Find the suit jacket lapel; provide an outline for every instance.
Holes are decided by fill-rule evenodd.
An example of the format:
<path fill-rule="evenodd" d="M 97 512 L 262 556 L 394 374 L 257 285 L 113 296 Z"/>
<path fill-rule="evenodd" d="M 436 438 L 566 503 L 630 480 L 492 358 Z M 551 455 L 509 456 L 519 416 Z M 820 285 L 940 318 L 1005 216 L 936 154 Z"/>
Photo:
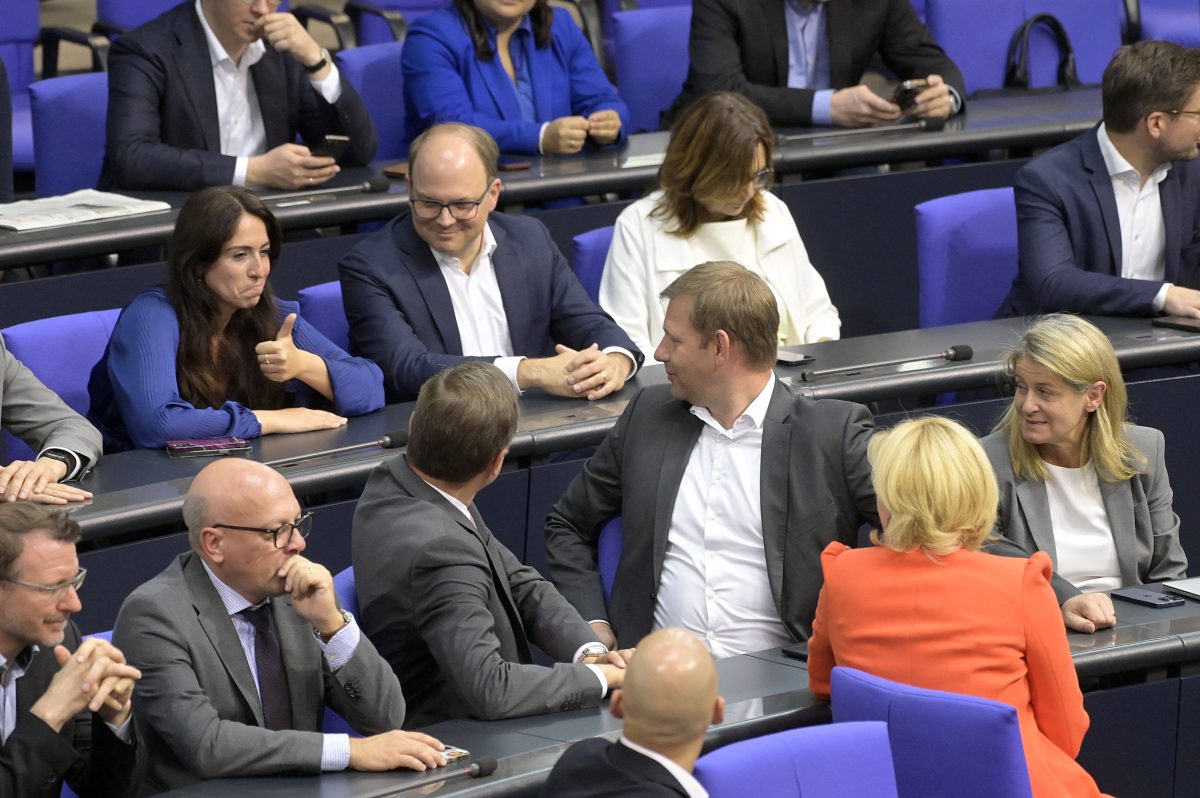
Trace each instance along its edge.
<path fill-rule="evenodd" d="M 290 141 L 288 121 L 287 95 L 285 91 L 270 91 L 259 87 L 282 87 L 287 85 L 284 69 L 283 57 L 267 46 L 267 52 L 250 70 L 253 80 L 263 122 L 268 147 Z"/>
<path fill-rule="evenodd" d="M 664 444 L 660 466 L 661 479 L 655 508 L 654 525 L 654 586 L 660 582 L 668 536 L 675 501 L 690 455 L 702 431 L 703 423 L 687 410 L 688 405 L 683 402 L 684 411 L 674 414 L 663 430 Z"/>
<path fill-rule="evenodd" d="M 1037 549 L 1045 552 L 1049 555 L 1057 571 L 1057 556 L 1045 482 L 1027 479 L 1017 483 L 1015 491 L 1017 506 L 1014 512 L 1021 514 L 1027 530 Z"/>
<path fill-rule="evenodd" d="M 791 442 L 792 428 L 787 422 L 793 400 L 792 394 L 781 381 L 776 381 L 764 422 L 760 466 L 760 498 L 762 531 L 768 576 L 773 598 L 781 618 L 787 617 L 783 610 L 784 567 L 788 510 Z"/>
<path fill-rule="evenodd" d="M 225 607 L 203 567 L 201 559 L 193 554 L 188 556 L 183 568 L 186 585 L 201 626 L 234 684 L 253 713 L 258 726 L 264 726 L 261 703 L 249 665 L 239 639 Z"/>
<path fill-rule="evenodd" d="M 220 152 L 220 132 L 212 65 L 207 41 L 198 17 L 190 11 L 180 16 L 174 29 L 178 45 L 173 54 L 181 81 L 192 108 L 195 123 L 201 132 L 205 151 Z"/>
<path fill-rule="evenodd" d="M 1135 523 L 1131 481 L 1127 480 L 1116 483 L 1111 483 L 1098 479 L 1100 491 L 1116 549 L 1122 584 L 1127 585 L 1139 583 L 1134 537 Z"/>
<path fill-rule="evenodd" d="M 834 46 L 837 41 L 848 42 L 848 38 L 837 39 L 837 32 L 843 30 L 853 30 L 857 24 L 854 16 L 855 12 L 848 4 L 839 0 L 831 0 L 825 4 L 826 36 L 823 45 L 827 48 L 830 71 L 830 82 L 832 87 L 846 86 L 857 82 L 857 76 L 850 75 L 851 51 L 848 43 L 842 46 Z M 779 27 L 784 44 L 785 62 L 785 75 L 784 80 L 786 85 L 787 54 L 786 29 L 785 20 L 781 19 Z"/>
<path fill-rule="evenodd" d="M 535 111 L 537 119 L 547 120 L 555 118 L 553 108 L 553 88 L 549 78 L 558 72 L 553 47 L 537 48 L 531 30 L 527 35 L 523 34 L 528 45 L 526 51 Z M 517 93 L 514 86 L 514 98 Z"/>
<path fill-rule="evenodd" d="M 475 68 L 478 69 L 497 109 L 501 118 L 508 119 L 521 119 L 521 113 L 516 93 L 516 87 L 505 71 L 498 54 L 488 61 L 475 60 Z M 496 45 L 494 32 L 489 31 L 492 48 Z M 530 68 L 533 69 L 534 61 L 531 53 Z M 485 27 L 490 28 L 489 24 L 485 22 Z"/>
<path fill-rule="evenodd" d="M 312 627 L 296 614 L 289 597 L 282 596 L 271 599 L 275 623 L 275 629 L 287 677 L 294 726 L 299 730 L 316 731 L 319 727 L 305 728 L 312 718 L 317 717 L 312 697 L 318 695 L 323 696 L 322 671 L 311 658 L 305 656 L 306 648 L 312 645 Z"/>
<path fill-rule="evenodd" d="M 529 337 L 529 321 L 531 314 L 529 307 L 530 294 L 526 283 L 527 271 L 519 262 L 521 254 L 512 247 L 506 246 L 507 233 L 500 224 L 489 225 L 496 243 L 496 248 L 492 256 L 492 263 L 505 311 L 512 350 L 516 356 L 531 351 Z"/>
<path fill-rule="evenodd" d="M 428 244 L 416 234 L 411 215 L 395 227 L 395 243 L 405 256 L 401 261 L 414 280 L 442 340 L 442 347 L 445 354 L 462 355 L 462 344 L 448 288 Z"/>
<path fill-rule="evenodd" d="M 1181 234 L 1192 235 L 1190 220 L 1185 223 L 1182 219 L 1182 202 L 1179 181 L 1180 164 L 1175 164 L 1159 185 L 1160 203 L 1166 236 L 1165 245 L 1165 281 L 1188 286 L 1192 285 L 1190 273 L 1186 275 L 1181 274 L 1180 252 L 1182 248 L 1192 241 L 1180 242 Z"/>
<path fill-rule="evenodd" d="M 1110 264 L 1092 264 L 1099 270 L 1104 270 L 1107 266 L 1107 273 L 1120 275 L 1122 256 L 1120 225 L 1111 179 L 1097 140 L 1097 127 L 1085 136 L 1083 144 L 1083 166 L 1090 175 L 1089 180 L 1101 212 L 1111 256 Z"/>

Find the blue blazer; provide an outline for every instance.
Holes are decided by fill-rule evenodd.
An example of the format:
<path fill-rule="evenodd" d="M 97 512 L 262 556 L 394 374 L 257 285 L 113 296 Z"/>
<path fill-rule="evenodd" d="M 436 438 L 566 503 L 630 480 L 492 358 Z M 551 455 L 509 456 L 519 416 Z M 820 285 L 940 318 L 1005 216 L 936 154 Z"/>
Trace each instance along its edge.
<path fill-rule="evenodd" d="M 464 357 L 449 291 L 428 244 L 418 236 L 407 211 L 358 244 L 338 265 L 352 349 L 381 366 L 389 402 L 412 400 L 430 375 L 468 360 L 490 361 L 498 356 Z M 602 348 L 620 346 L 631 352 L 640 367 L 643 357 L 628 335 L 595 303 L 590 300 L 543 224 L 532 217 L 492 213 L 488 221 L 497 246 L 491 257 L 506 314 L 513 354 L 534 357 L 552 356 L 557 342 L 578 350 L 596 343 Z"/>
<path fill-rule="evenodd" d="M 456 121 L 478 126 L 493 136 L 502 152 L 537 154 L 539 134 L 542 124 L 564 116 L 585 115 L 608 108 L 617 111 L 622 121 L 622 141 L 629 124 L 629 110 L 601 69 L 587 40 L 568 14 L 554 11 L 551 44 L 545 48 L 533 48 L 529 58 L 536 116 L 536 122 L 522 121 L 515 85 L 505 72 L 497 55 L 487 62 L 478 60 L 464 20 L 455 9 L 449 8 L 420 16 L 411 26 L 404 44 L 402 59 L 405 112 L 405 146 L 428 127 L 441 122 Z"/>
<path fill-rule="evenodd" d="M 163 288 L 152 288 L 137 296 L 120 315 L 103 358 L 93 370 L 89 384 L 91 402 L 88 417 L 103 433 L 106 452 L 138 448 L 163 448 L 167 440 L 233 435 L 246 438 L 261 436 L 261 426 L 252 409 L 230 400 L 218 408 L 197 408 L 180 396 L 177 379 L 178 318 Z M 347 416 L 360 415 L 383 407 L 382 376 L 373 362 L 347 355 L 298 315 L 292 332 L 296 347 L 320 356 L 326 363 L 334 393 L 333 403 L 296 379 L 284 384 L 295 406 L 313 406 Z M 280 323 L 291 313 L 299 313 L 298 303 L 275 299 Z"/>
<path fill-rule="evenodd" d="M 121 37 L 113 45 L 108 59 L 109 89 L 106 156 L 100 183 L 106 189 L 187 190 L 232 183 L 237 159 L 220 153 L 220 131 L 212 67 L 207 42 L 192 0 L 187 1 Z M 348 135 L 352 143 L 340 162 L 344 165 L 364 165 L 375 156 L 376 136 L 373 121 L 356 92 L 343 77 L 339 101 L 331 106 L 316 90 L 296 59 L 267 47 L 263 58 L 250 69 L 269 148 L 297 140 L 298 135 L 312 147 L 330 133 Z"/>
<path fill-rule="evenodd" d="M 1109 315 L 1154 316 L 1153 300 L 1162 282 L 1121 278 L 1121 234 L 1116 202 L 1109 175 L 1097 139 L 1098 127 L 1032 160 L 1015 175 L 1014 186 L 1017 209 L 1020 262 L 1019 273 L 999 315 L 1010 316 L 1059 311 Z M 1200 288 L 1197 262 L 1200 257 L 1200 161 L 1176 162 L 1159 187 L 1166 236 L 1165 257 L 1165 281 L 1190 288 Z"/>

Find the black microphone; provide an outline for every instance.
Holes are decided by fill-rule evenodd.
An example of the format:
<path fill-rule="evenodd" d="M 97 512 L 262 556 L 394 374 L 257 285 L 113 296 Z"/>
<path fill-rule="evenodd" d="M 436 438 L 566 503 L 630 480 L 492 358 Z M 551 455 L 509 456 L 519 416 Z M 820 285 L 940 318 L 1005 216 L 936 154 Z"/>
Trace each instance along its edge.
<path fill-rule="evenodd" d="M 947 118 L 929 118 L 915 121 L 859 128 L 837 129 L 818 132 L 798 134 L 778 134 L 777 141 L 781 144 L 810 140 L 840 137 L 856 136 L 897 131 L 910 131 L 935 132 L 943 130 L 946 126 Z"/>
<path fill-rule="evenodd" d="M 406 444 L 408 436 L 408 429 L 406 427 L 389 432 L 378 441 L 379 446 L 385 449 L 399 448 Z"/>
<path fill-rule="evenodd" d="M 369 179 L 349 186 L 326 187 L 316 186 L 312 189 L 278 193 L 262 197 L 267 201 L 274 201 L 298 199 L 317 200 L 330 199 L 340 195 L 385 192 L 390 186 L 390 181 L 381 174 L 372 174 Z"/>
<path fill-rule="evenodd" d="M 326 457 L 375 448 L 390 449 L 402 447 L 406 444 L 408 435 L 408 428 L 401 428 L 388 433 L 378 440 L 295 456 L 266 462 L 265 464 L 273 468 L 279 468 L 310 460 L 319 457 Z"/>
<path fill-rule="evenodd" d="M 497 769 L 498 763 L 496 757 L 484 756 L 475 760 L 468 766 L 455 768 L 437 769 L 431 769 L 424 772 L 421 777 L 410 781 L 394 793 L 388 793 L 388 798 L 404 794 L 416 789 L 425 787 L 431 784 L 439 783 L 464 776 L 471 778 L 481 778 L 489 776 Z"/>
<path fill-rule="evenodd" d="M 818 377 L 844 373 L 853 373 L 871 369 L 938 359 L 953 362 L 969 360 L 973 357 L 973 349 L 968 344 L 952 346 L 942 352 L 935 354 L 902 358 L 890 360 L 822 370 L 810 370 L 802 372 L 800 376 L 801 380 L 807 382 L 815 381 Z"/>

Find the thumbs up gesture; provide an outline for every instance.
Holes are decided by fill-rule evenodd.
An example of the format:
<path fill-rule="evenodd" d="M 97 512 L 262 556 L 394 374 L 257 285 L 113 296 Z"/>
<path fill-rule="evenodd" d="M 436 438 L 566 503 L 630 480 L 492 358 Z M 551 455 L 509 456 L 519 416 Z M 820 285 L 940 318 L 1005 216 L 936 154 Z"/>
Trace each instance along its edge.
<path fill-rule="evenodd" d="M 292 338 L 292 333 L 298 314 L 292 313 L 285 318 L 275 339 L 257 344 L 255 350 L 260 369 L 263 375 L 270 380 L 281 383 L 298 377 L 303 367 L 303 359 Z"/>

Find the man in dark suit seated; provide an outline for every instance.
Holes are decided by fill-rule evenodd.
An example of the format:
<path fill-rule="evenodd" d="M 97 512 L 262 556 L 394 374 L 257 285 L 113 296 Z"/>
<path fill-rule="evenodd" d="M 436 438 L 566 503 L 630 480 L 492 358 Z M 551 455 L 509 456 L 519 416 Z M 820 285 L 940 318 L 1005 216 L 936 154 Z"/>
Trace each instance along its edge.
<path fill-rule="evenodd" d="M 555 583 L 608 646 L 633 643 L 655 628 L 678 626 L 695 633 L 719 657 L 761 650 L 808 638 L 822 581 L 818 555 L 834 539 L 854 546 L 860 524 L 879 522 L 865 449 L 874 424 L 863 406 L 835 400 L 814 400 L 795 394 L 773 375 L 779 319 L 777 303 L 765 280 L 737 264 L 715 261 L 697 266 L 675 280 L 661 295 L 669 301 L 656 358 L 664 363 L 670 384 L 641 390 L 552 511 L 546 524 L 548 565 Z M 608 609 L 597 569 L 598 536 L 603 523 L 620 514 L 623 525 L 622 548 Z"/>
<path fill-rule="evenodd" d="M 145 762 L 138 754 L 131 712 L 131 695 L 140 674 L 111 643 L 95 638 L 81 642 L 79 630 L 68 617 L 81 609 L 78 591 L 86 573 L 79 565 L 75 545 L 81 532 L 77 523 L 65 513 L 26 502 L 0 504 L 0 795 L 58 798 L 64 781 L 83 798 L 117 798 L 135 795 Z"/>
<path fill-rule="evenodd" d="M 374 470 L 358 503 L 352 533 L 355 576 L 365 631 L 407 687 L 410 725 L 419 726 L 468 715 L 488 720 L 595 706 L 623 681 L 625 662 L 633 652 L 609 652 L 570 604 L 533 568 L 523 565 L 488 529 L 473 502 L 477 493 L 498 477 L 518 422 L 516 395 L 506 377 L 491 364 L 473 362 L 437 374 L 424 384 L 409 423 L 410 435 L 406 452 Z M 529 644 L 538 645 L 558 662 L 550 668 L 533 664 Z"/>
<path fill-rule="evenodd" d="M 432 374 L 467 360 L 493 361 L 519 389 L 538 388 L 560 396 L 598 399 L 620 389 L 642 361 L 642 353 L 606 313 L 588 297 L 542 223 L 530 217 L 494 213 L 501 187 L 497 174 L 498 148 L 484 130 L 459 123 L 434 126 L 415 139 L 409 150 L 409 209 L 355 247 L 338 265 L 353 352 L 372 359 L 382 368 L 389 402 L 411 400 Z"/>
<path fill-rule="evenodd" d="M 328 52 L 320 47 L 293 15 L 276 11 L 280 0 L 188 0 L 115 41 L 108 57 L 109 89 L 106 155 L 100 186 L 111 189 L 192 190 L 214 185 L 241 185 L 288 189 L 308 188 L 328 181 L 339 169 L 333 158 L 312 152 L 327 134 L 344 134 L 351 139 L 342 163 L 359 166 L 370 161 L 376 151 L 376 135 L 372 119 L 353 88 L 342 80 Z M 298 133 L 309 146 L 295 143 Z"/>
<path fill-rule="evenodd" d="M 150 756 L 146 791 L 165 791 L 203 779 L 351 769 L 377 771 L 406 767 L 419 770 L 445 764 L 440 742 L 426 735 L 400 731 L 406 707 L 398 680 L 368 640 L 362 638 L 354 617 L 338 606 L 330 572 L 301 556 L 312 517 L 304 513 L 281 474 L 260 463 L 233 458 L 209 465 L 192 480 L 183 508 L 191 549 L 126 598 L 117 620 L 113 638 L 144 675 L 134 702 Z M 320 733 L 327 704 L 365 737 Z"/>
<path fill-rule="evenodd" d="M 1102 80 L 1103 121 L 1096 128 L 1032 160 L 1017 173 L 1014 184 L 1017 207 L 1020 271 L 999 316 L 1060 311 L 1111 315 L 1150 316 L 1160 313 L 1200 318 L 1200 163 L 1197 159 L 1200 136 L 1200 51 L 1165 42 L 1144 41 L 1120 48 L 1106 68 Z"/>
<path fill-rule="evenodd" d="M 740 92 L 765 110 L 773 126 L 819 126 L 857 127 L 894 122 L 904 113 L 917 118 L 945 118 L 962 110 L 965 88 L 961 72 L 933 39 L 908 0 L 694 0 L 692 13 L 689 70 L 682 92 L 666 114 L 672 120 L 686 106 L 708 92 L 722 90 Z M 929 84 L 915 96 L 916 105 L 904 109 L 859 83 L 876 52 L 900 80 L 925 79 Z"/>
<path fill-rule="evenodd" d="M 708 725 L 723 721 L 724 699 L 717 694 L 717 673 L 710 654 L 694 636 L 682 629 L 661 629 L 640 641 L 637 658 L 630 664 L 623 689 L 612 697 L 611 713 L 624 721 L 623 734 L 616 743 L 595 737 L 575 744 L 559 759 L 542 789 L 543 798 L 600 798 L 604 796 L 682 796 L 692 798 L 708 795 L 691 774 L 702 748 Z"/>

